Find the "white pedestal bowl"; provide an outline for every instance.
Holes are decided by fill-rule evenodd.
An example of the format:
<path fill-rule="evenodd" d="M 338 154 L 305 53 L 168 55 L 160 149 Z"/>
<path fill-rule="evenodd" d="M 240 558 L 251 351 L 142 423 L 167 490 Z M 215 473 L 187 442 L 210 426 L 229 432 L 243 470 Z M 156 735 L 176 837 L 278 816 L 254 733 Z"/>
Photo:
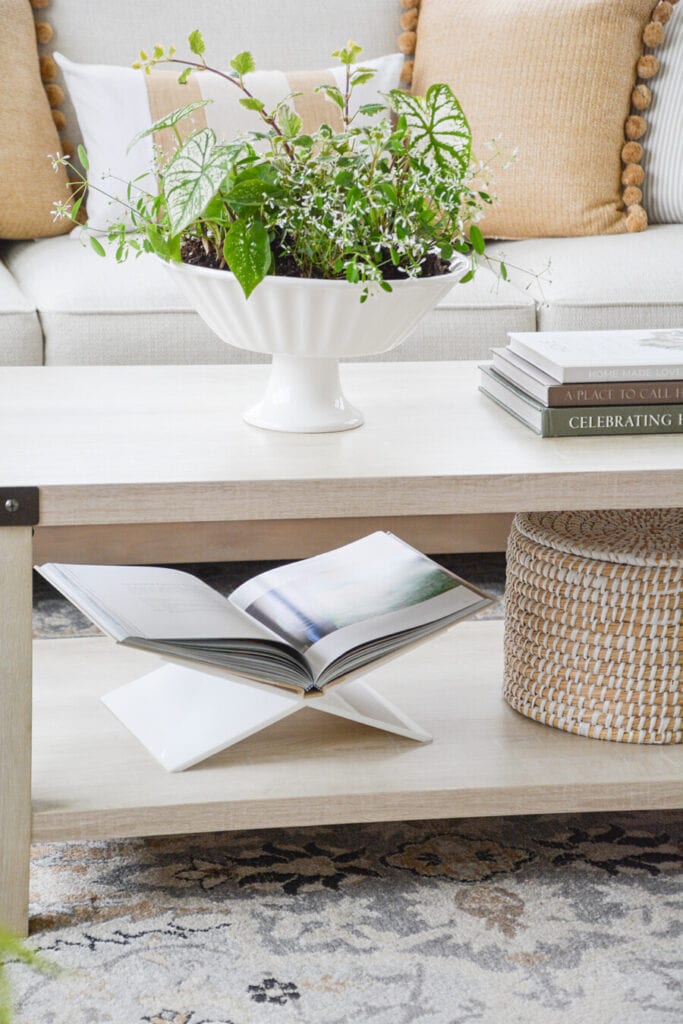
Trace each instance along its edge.
<path fill-rule="evenodd" d="M 260 401 L 243 415 L 246 422 L 267 429 L 292 432 L 326 432 L 350 429 L 362 425 L 363 414 L 348 402 L 342 391 L 339 373 L 339 359 L 383 353 L 399 345 L 418 323 L 459 280 L 466 268 L 464 262 L 446 276 L 392 281 L 392 293 L 379 290 L 361 304 L 362 285 L 345 282 L 269 276 L 246 299 L 233 273 L 173 263 L 167 266 L 180 289 L 206 323 L 223 341 L 239 348 L 272 355 L 272 365 L 266 390 Z"/>

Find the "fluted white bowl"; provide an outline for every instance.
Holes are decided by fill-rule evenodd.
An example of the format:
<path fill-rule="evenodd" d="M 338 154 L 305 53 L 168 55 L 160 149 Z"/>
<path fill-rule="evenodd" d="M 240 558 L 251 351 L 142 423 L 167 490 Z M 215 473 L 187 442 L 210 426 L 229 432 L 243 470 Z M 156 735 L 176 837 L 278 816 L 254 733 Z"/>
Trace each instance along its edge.
<path fill-rule="evenodd" d="M 459 280 L 467 268 L 464 261 L 447 275 L 392 281 L 391 293 L 378 289 L 363 303 L 359 300 L 364 286 L 345 282 L 270 276 L 260 283 L 247 300 L 233 273 L 176 263 L 166 264 L 174 280 L 208 326 L 225 342 L 244 349 L 274 355 L 271 376 L 263 399 L 244 415 L 247 422 L 270 429 L 303 432 L 315 432 L 348 429 L 362 424 L 362 416 L 344 397 L 339 380 L 338 358 L 384 353 L 400 344 L 418 323 Z"/>

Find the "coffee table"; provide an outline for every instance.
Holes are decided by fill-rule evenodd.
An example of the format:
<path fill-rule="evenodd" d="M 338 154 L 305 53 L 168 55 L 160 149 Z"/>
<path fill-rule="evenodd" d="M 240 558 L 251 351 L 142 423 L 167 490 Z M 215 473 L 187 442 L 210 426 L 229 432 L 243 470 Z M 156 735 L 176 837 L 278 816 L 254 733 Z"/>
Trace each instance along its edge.
<path fill-rule="evenodd" d="M 320 715 L 313 731 L 306 711 L 180 775 L 166 775 L 99 702 L 99 694 L 158 665 L 150 655 L 118 648 L 105 639 L 35 641 L 32 672 L 31 611 L 32 528 L 117 526 L 133 531 L 142 524 L 231 522 L 255 529 L 262 522 L 353 517 L 400 523 L 401 519 L 552 509 L 674 507 L 683 504 L 683 445 L 677 436 L 541 440 L 477 392 L 477 368 L 471 363 L 376 363 L 344 367 L 345 390 L 368 414 L 360 431 L 322 435 L 279 435 L 244 425 L 240 413 L 262 390 L 266 367 L 85 367 L 5 368 L 0 378 L 0 922 L 20 933 L 27 927 L 29 840 L 143 835 L 334 822 L 676 806 L 683 792 L 683 755 L 679 749 L 627 746 L 569 736 L 524 719 L 501 701 L 502 631 L 500 622 L 465 623 L 380 671 L 372 682 L 436 737 L 427 747 Z"/>

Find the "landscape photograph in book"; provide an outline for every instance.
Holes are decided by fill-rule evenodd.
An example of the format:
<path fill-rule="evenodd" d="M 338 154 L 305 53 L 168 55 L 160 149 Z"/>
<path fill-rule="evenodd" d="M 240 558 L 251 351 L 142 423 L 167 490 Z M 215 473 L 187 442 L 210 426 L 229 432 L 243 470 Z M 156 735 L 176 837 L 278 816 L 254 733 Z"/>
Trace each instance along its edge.
<path fill-rule="evenodd" d="M 345 627 L 422 603 L 460 585 L 459 581 L 419 552 L 390 538 L 373 535 L 374 544 L 351 545 L 339 551 L 308 561 L 298 573 L 296 564 L 288 567 L 287 579 L 263 593 L 244 609 L 253 617 L 281 636 L 302 653 L 322 638 Z M 391 544 L 391 559 L 386 558 L 386 543 Z"/>

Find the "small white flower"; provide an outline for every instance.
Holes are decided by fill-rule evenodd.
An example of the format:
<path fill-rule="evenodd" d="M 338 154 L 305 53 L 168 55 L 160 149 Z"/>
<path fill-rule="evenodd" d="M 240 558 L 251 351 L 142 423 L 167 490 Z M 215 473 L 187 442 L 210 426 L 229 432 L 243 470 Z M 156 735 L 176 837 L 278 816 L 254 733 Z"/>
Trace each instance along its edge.
<path fill-rule="evenodd" d="M 65 203 L 61 201 L 55 201 L 53 204 L 53 208 L 51 214 L 53 222 L 68 218 L 69 212 Z"/>

